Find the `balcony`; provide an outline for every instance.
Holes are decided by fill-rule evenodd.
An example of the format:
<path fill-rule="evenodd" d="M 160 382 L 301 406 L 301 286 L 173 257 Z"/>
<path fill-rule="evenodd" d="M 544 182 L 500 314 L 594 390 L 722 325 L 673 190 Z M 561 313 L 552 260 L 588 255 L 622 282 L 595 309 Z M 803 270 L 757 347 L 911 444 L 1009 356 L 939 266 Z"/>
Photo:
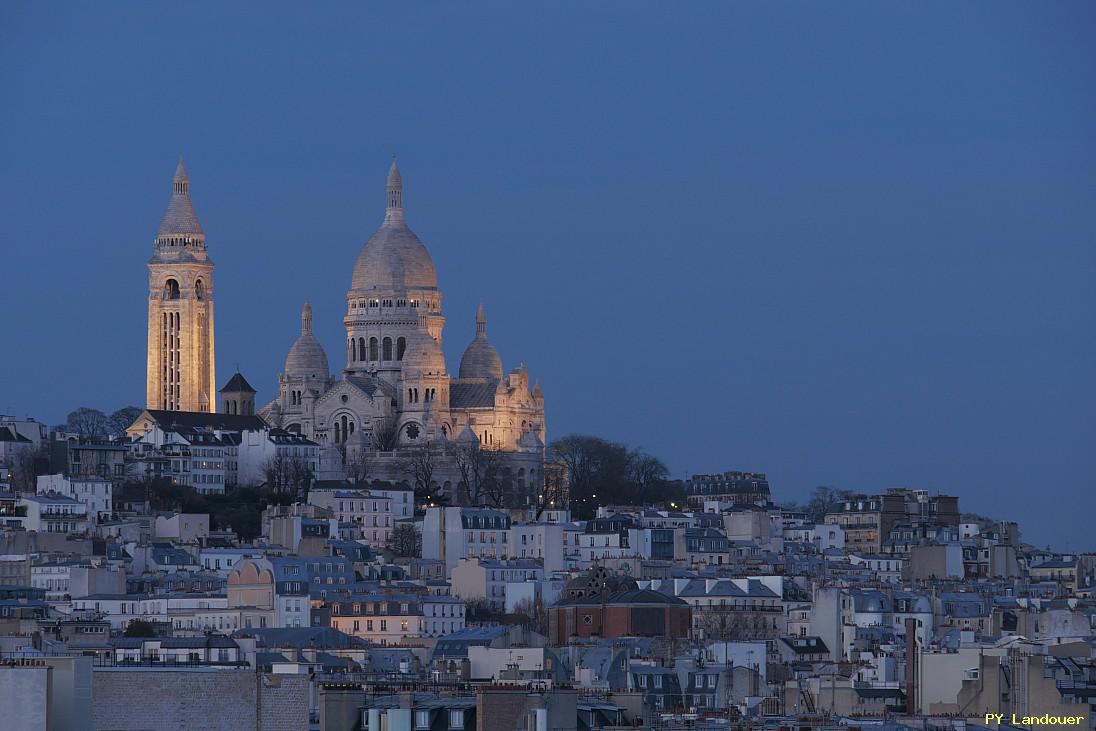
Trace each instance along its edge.
<path fill-rule="evenodd" d="M 45 509 L 40 512 L 41 517 L 48 520 L 82 520 L 86 519 L 86 513 L 67 512 L 51 509 Z"/>

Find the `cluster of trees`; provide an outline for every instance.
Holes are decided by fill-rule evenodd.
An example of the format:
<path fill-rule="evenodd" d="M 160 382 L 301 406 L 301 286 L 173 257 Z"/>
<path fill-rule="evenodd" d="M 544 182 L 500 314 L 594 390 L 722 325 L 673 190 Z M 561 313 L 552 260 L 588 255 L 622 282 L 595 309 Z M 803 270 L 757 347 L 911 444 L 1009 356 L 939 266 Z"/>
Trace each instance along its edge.
<path fill-rule="evenodd" d="M 793 502 L 784 503 L 782 507 L 788 510 L 805 513 L 808 521 L 816 523 L 823 523 L 826 514 L 838 510 L 844 502 L 856 494 L 852 491 L 831 485 L 814 487 L 806 503 L 801 505 Z"/>
<path fill-rule="evenodd" d="M 252 541 L 261 535 L 261 512 L 270 505 L 288 505 L 295 501 L 291 495 L 277 492 L 266 487 L 239 487 L 223 494 L 209 494 L 201 493 L 189 486 L 174 484 L 165 477 L 152 480 L 128 482 L 115 491 L 114 501 L 116 505 L 148 502 L 151 511 L 173 511 L 191 513 L 209 513 L 211 528 L 231 528 L 242 540 Z"/>
<path fill-rule="evenodd" d="M 406 522 L 395 523 L 385 547 L 397 557 L 421 557 L 422 545 L 422 537 L 420 532 L 414 524 Z"/>
<path fill-rule="evenodd" d="M 290 502 L 302 502 L 306 500 L 308 491 L 315 477 L 309 462 L 300 456 L 277 455 L 263 462 L 261 468 L 264 482 L 263 486 L 270 492 Z"/>
<path fill-rule="evenodd" d="M 112 412 L 109 416 L 100 410 L 87 407 L 80 407 L 68 414 L 66 422 L 59 428 L 67 432 L 74 433 L 83 438 L 96 437 L 116 436 L 121 434 L 142 414 L 142 409 L 135 406 L 126 406 Z"/>
<path fill-rule="evenodd" d="M 629 448 L 625 445 L 586 435 L 570 435 L 552 442 L 549 448 L 549 460 L 562 466 L 565 470 L 569 493 L 569 503 L 572 515 L 580 519 L 592 517 L 598 505 L 613 504 L 637 505 L 646 504 L 685 505 L 685 493 L 682 483 L 669 480 L 669 471 L 661 460 L 639 448 Z"/>

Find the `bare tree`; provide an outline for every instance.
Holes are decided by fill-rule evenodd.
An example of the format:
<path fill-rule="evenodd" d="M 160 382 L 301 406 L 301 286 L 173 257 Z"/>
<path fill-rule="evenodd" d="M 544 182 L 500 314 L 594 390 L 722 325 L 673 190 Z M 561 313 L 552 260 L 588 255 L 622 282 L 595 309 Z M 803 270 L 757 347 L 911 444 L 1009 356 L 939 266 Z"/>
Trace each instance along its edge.
<path fill-rule="evenodd" d="M 534 487 L 537 489 L 535 496 L 535 510 L 534 521 L 539 520 L 544 511 L 550 509 L 562 509 L 567 507 L 567 501 L 568 489 L 566 468 L 560 464 L 545 464 L 542 484 Z"/>
<path fill-rule="evenodd" d="M 421 557 L 422 543 L 422 538 L 421 534 L 414 524 L 407 522 L 397 522 L 392 530 L 385 547 L 397 556 L 402 557 Z"/>
<path fill-rule="evenodd" d="M 127 406 L 114 411 L 109 418 L 109 423 L 113 434 L 118 435 L 123 434 L 137 419 L 141 415 L 142 411 L 139 407 L 133 406 Z"/>
<path fill-rule="evenodd" d="M 520 601 L 514 606 L 512 614 L 525 616 L 526 620 L 523 624 L 531 630 L 542 635 L 547 635 L 549 631 L 549 614 L 542 601 L 539 599 L 524 599 Z"/>
<path fill-rule="evenodd" d="M 414 490 L 417 504 L 424 504 L 441 502 L 442 498 L 439 487 L 434 479 L 434 475 L 436 468 L 435 456 L 428 444 L 410 446 L 402 450 L 397 464 L 400 471 L 406 475 Z"/>
<path fill-rule="evenodd" d="M 106 436 L 111 431 L 111 421 L 102 411 L 87 407 L 81 407 L 68 414 L 66 421 L 63 428 L 68 431 L 73 432 L 82 437 Z"/>
<path fill-rule="evenodd" d="M 398 431 L 395 419 L 392 415 L 382 419 L 376 420 L 373 425 L 371 436 L 372 445 L 376 451 L 389 452 L 395 450 L 398 445 Z"/>
<path fill-rule="evenodd" d="M 463 492 L 464 497 L 470 505 L 479 505 L 482 498 L 484 465 L 483 451 L 478 442 L 471 443 L 456 443 L 452 448 L 452 455 L 460 476 L 460 482 L 459 487 Z"/>
<path fill-rule="evenodd" d="M 589 492 L 601 466 L 598 451 L 605 441 L 597 438 L 578 435 L 571 435 L 553 442 L 550 448 L 552 460 L 565 466 L 568 473 L 568 480 L 572 490 L 585 495 Z"/>
<path fill-rule="evenodd" d="M 824 520 L 826 513 L 834 512 L 846 500 L 853 495 L 852 491 L 830 485 L 815 487 L 804 510 L 812 521 L 820 523 Z"/>
<path fill-rule="evenodd" d="M 482 456 L 484 463 L 484 472 L 482 492 L 485 504 L 495 508 L 505 507 L 514 493 L 513 477 L 511 469 L 506 463 L 505 457 L 499 450 L 485 450 Z"/>
<path fill-rule="evenodd" d="M 15 451 L 10 460 L 10 465 L 12 476 L 12 485 L 16 492 L 28 492 L 32 493 L 36 491 L 37 469 L 37 459 L 34 450 L 28 448 Z"/>
<path fill-rule="evenodd" d="M 365 483 L 372 472 L 375 462 L 375 452 L 368 448 L 361 446 L 349 449 L 343 443 L 337 446 L 343 460 L 344 470 L 347 480 L 353 483 Z"/>
<path fill-rule="evenodd" d="M 289 496 L 295 499 L 299 500 L 304 498 L 314 478 L 313 472 L 307 461 L 298 456 L 277 455 L 262 464 L 262 473 L 267 487 L 276 493 Z"/>
<path fill-rule="evenodd" d="M 721 610 L 716 608 L 696 610 L 693 615 L 693 629 L 702 631 L 705 639 L 713 639 L 733 641 L 772 639 L 783 633 L 782 622 L 773 614 L 758 612 Z"/>
<path fill-rule="evenodd" d="M 669 472 L 664 463 L 658 458 L 648 454 L 640 449 L 634 449 L 629 452 L 628 469 L 628 479 L 645 491 L 651 487 L 667 480 Z"/>

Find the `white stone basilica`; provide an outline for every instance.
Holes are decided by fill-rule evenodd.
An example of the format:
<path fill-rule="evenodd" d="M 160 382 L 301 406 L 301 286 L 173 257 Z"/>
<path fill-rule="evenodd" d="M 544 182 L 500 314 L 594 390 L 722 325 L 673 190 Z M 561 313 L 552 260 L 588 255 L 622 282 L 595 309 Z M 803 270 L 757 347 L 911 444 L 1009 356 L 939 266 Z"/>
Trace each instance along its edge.
<path fill-rule="evenodd" d="M 451 444 L 472 444 L 505 453 L 517 487 L 532 486 L 543 479 L 545 427 L 543 395 L 539 384 L 531 385 L 524 364 L 505 374 L 498 352 L 487 339 L 485 310 L 482 302 L 476 314 L 476 336 L 464 352 L 456 379 L 447 370 L 441 344 L 444 320 L 434 264 L 426 248 L 404 221 L 402 177 L 394 161 L 388 174 L 385 219 L 358 254 L 347 293 L 345 363 L 340 377 L 332 376 L 324 349 L 312 333 L 312 310 L 307 301 L 302 308 L 300 334 L 287 355 L 277 398 L 258 412 L 269 424 L 302 434 L 324 446 L 326 478 L 338 470 L 331 464 L 340 452 L 380 446 L 390 454 L 424 445 L 442 455 Z M 379 460 L 382 479 L 399 479 L 393 459 Z M 440 460 L 439 481 L 457 483 L 454 469 L 446 469 Z"/>

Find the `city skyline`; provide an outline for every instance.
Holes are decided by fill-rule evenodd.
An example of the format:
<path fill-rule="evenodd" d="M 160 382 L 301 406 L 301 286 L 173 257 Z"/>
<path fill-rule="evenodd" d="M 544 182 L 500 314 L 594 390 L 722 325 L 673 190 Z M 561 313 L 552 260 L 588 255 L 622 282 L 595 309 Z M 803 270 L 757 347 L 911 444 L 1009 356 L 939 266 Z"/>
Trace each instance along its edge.
<path fill-rule="evenodd" d="M 446 291 L 448 367 L 474 335 L 475 306 L 484 298 L 506 370 L 523 357 L 546 388 L 548 438 L 580 431 L 643 447 L 666 460 L 674 476 L 737 469 L 768 472 L 777 500 L 802 500 L 815 484 L 872 492 L 899 485 L 960 495 L 964 509 L 1022 522 L 1025 540 L 1072 550 L 1094 549 L 1080 511 L 1030 501 L 1032 488 L 1092 508 L 1093 364 L 1092 223 L 1092 100 L 1079 92 L 1092 80 L 1091 53 L 1061 16 L 1032 31 L 1014 6 L 992 15 L 955 8 L 945 28 L 911 10 L 880 17 L 881 33 L 849 51 L 834 42 L 852 37 L 853 12 L 816 13 L 817 39 L 780 14 L 749 16 L 773 37 L 803 43 L 785 66 L 759 36 L 732 35 L 738 46 L 696 26 L 703 12 L 663 20 L 705 37 L 704 53 L 673 44 L 667 70 L 637 51 L 660 34 L 642 21 L 607 39 L 597 32 L 621 21 L 596 10 L 570 40 L 573 50 L 599 60 L 591 69 L 570 58 L 503 68 L 503 49 L 458 56 L 451 70 L 420 62 L 394 38 L 359 49 L 352 34 L 325 23 L 306 47 L 325 61 L 310 68 L 304 49 L 273 55 L 252 28 L 232 51 L 220 44 L 245 21 L 225 10 L 223 30 L 200 28 L 183 14 L 134 8 L 134 17 L 156 29 L 151 37 L 89 56 L 90 42 L 76 34 L 78 13 L 65 19 L 52 62 L 31 46 L 46 28 L 38 10 L 4 11 L 19 31 L 2 52 L 21 72 L 1 75 L 13 99 L 28 111 L 2 143 L 11 167 L 3 182 L 10 236 L 31 248 L 9 260 L 4 309 L 21 313 L 5 333 L 47 364 L 5 359 L 0 410 L 59 424 L 77 405 L 109 409 L 143 403 L 145 269 L 178 153 L 186 158 L 192 192 L 218 272 L 217 388 L 238 368 L 268 401 L 307 298 L 336 373 L 348 268 L 380 216 L 379 183 L 394 152 L 408 182 L 408 219 L 429 247 Z M 423 23 L 403 43 L 462 45 L 438 27 Z M 236 67 L 217 85 L 216 62 L 252 53 L 272 68 Z M 998 24 L 977 55 L 963 46 L 978 23 Z M 1012 66 L 1005 52 L 1023 30 L 1028 56 Z M 818 79 L 839 72 L 845 80 L 827 95 L 811 89 Z M 192 54 L 153 53 L 139 69 L 128 54 L 174 47 Z M 305 103 L 280 105 L 275 75 Z M 907 56 L 933 31 L 935 55 Z M 704 9 L 727 21 L 753 11 Z M 502 95 L 480 89 L 475 78 L 493 78 Z M 549 82 L 530 86 L 522 73 L 539 72 Z M 559 30 L 565 21 L 547 12 L 544 27 Z M 96 88 L 95 75 L 110 73 L 117 83 Z M 496 29 L 514 17 L 479 19 Z M 91 27 L 119 17 L 87 15 Z M 177 96 L 202 102 L 172 109 Z M 867 53 L 877 69 L 853 65 Z M 363 14 L 365 28 L 385 19 Z M 43 295 L 47 281 L 63 296 Z M 78 126 L 65 112 L 82 109 Z"/>

